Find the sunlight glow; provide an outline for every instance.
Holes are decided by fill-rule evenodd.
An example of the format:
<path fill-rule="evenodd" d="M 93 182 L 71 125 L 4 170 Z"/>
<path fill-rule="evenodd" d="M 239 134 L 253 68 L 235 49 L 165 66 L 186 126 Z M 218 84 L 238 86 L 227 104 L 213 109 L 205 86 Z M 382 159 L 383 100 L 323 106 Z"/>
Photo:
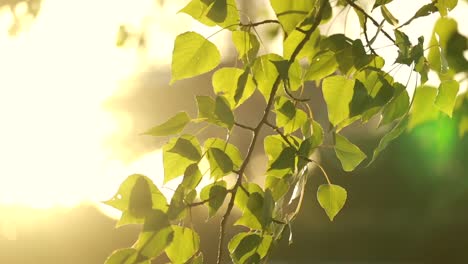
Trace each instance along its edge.
<path fill-rule="evenodd" d="M 120 23 L 136 21 L 144 15 L 152 1 L 99 1 L 45 0 L 38 17 L 27 31 L 11 38 L 4 34 L 0 36 L 0 123 L 1 127 L 0 146 L 0 204 L 22 204 L 37 207 L 48 207 L 56 205 L 72 206 L 84 200 L 103 199 L 114 191 L 120 179 L 114 169 L 111 174 L 109 168 L 114 167 L 114 163 L 108 160 L 103 145 L 104 138 L 117 128 L 115 122 L 101 107 L 102 102 L 116 90 L 120 81 L 129 75 L 136 65 L 136 58 L 132 51 L 116 48 L 115 43 L 115 34 Z M 2 16 L 1 21 L 2 26 L 9 21 L 8 17 Z"/>

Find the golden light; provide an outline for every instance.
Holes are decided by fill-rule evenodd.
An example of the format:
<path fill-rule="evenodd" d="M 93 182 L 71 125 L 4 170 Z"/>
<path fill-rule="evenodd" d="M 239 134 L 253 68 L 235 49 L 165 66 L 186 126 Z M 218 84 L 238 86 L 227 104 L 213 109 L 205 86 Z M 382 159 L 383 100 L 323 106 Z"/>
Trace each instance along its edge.
<path fill-rule="evenodd" d="M 119 24 L 137 21 L 143 17 L 152 1 L 97 1 L 49 0 L 43 2 L 40 14 L 29 29 L 15 37 L 11 38 L 5 34 L 0 37 L 0 122 L 1 127 L 0 146 L 0 204 L 22 204 L 38 207 L 49 207 L 55 205 L 74 205 L 84 200 L 102 199 L 114 191 L 120 179 L 116 179 L 123 170 L 116 172 L 115 161 L 108 160 L 103 144 L 104 138 L 117 128 L 114 120 L 103 109 L 101 105 L 104 99 L 111 95 L 119 86 L 119 81 L 127 77 L 133 71 L 137 61 L 134 52 L 130 50 L 120 49 L 115 46 L 115 37 Z M 1 22 L 9 22 L 8 17 L 4 12 Z"/>

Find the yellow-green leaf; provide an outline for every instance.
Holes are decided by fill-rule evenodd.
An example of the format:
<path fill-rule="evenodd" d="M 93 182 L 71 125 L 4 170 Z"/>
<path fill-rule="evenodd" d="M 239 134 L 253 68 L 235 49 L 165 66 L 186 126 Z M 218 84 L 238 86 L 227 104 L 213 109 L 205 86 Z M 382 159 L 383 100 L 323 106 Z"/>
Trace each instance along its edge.
<path fill-rule="evenodd" d="M 332 221 L 339 212 L 343 207 L 347 199 L 347 194 L 346 190 L 342 187 L 337 185 L 331 184 L 324 184 L 319 186 L 317 193 L 317 198 L 321 207 L 323 208 L 330 219 Z"/>
<path fill-rule="evenodd" d="M 236 107 L 240 105 L 248 99 L 254 93 L 255 89 L 255 84 L 253 81 L 252 77 L 248 72 L 238 68 L 230 68 L 226 67 L 218 70 L 213 74 L 212 81 L 213 89 L 216 94 L 222 95 L 226 98 L 229 103 L 231 109 L 235 109 Z"/>
<path fill-rule="evenodd" d="M 180 264 L 184 263 L 190 259 L 199 249 L 200 239 L 197 233 L 191 229 L 179 226 L 173 225 L 172 224 L 172 228 L 174 232 L 174 236 L 172 242 L 166 249 L 166 253 L 169 258 L 173 264 Z"/>
<path fill-rule="evenodd" d="M 150 129 L 146 132 L 143 134 L 154 136 L 167 136 L 180 133 L 190 121 L 191 120 L 187 113 L 185 112 L 179 112 L 174 116 L 169 119 L 165 122 L 161 124 Z"/>
<path fill-rule="evenodd" d="M 359 148 L 344 137 L 338 134 L 335 134 L 335 152 L 342 165 L 343 169 L 346 171 L 352 171 L 367 157 Z"/>
<path fill-rule="evenodd" d="M 456 99 L 457 94 L 459 90 L 459 84 L 457 81 L 453 80 L 448 80 L 446 81 L 442 81 L 439 87 L 438 93 L 435 100 L 435 104 L 439 109 L 450 117 L 452 117 L 452 113 L 455 105 Z"/>
<path fill-rule="evenodd" d="M 331 76 L 324 79 L 322 87 L 324 98 L 326 102 L 328 111 L 328 115 L 330 123 L 335 126 L 341 122 L 349 117 L 350 112 L 349 105 L 353 97 L 354 87 L 355 80 L 348 79 L 343 76 Z"/>
<path fill-rule="evenodd" d="M 216 46 L 199 34 L 194 32 L 187 32 L 177 36 L 175 41 L 172 60 L 172 72 L 171 83 L 174 83 L 175 81 L 196 76 L 207 72 L 215 68 L 220 62 L 220 54 Z"/>
<path fill-rule="evenodd" d="M 214 216 L 223 203 L 227 194 L 226 183 L 225 181 L 218 181 L 216 182 L 208 185 L 204 187 L 201 191 L 200 195 L 200 199 L 203 201 L 208 201 L 209 216 L 210 218 Z"/>

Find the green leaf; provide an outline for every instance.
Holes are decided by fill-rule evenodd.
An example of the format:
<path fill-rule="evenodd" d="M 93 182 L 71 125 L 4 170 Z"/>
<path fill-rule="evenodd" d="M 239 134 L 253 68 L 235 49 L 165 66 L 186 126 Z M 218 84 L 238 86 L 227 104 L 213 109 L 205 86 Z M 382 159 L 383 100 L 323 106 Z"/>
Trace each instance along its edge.
<path fill-rule="evenodd" d="M 457 81 L 453 80 L 449 80 L 447 81 L 442 81 L 439 87 L 438 93 L 435 99 L 435 106 L 439 108 L 439 109 L 450 117 L 452 117 L 452 113 L 454 108 L 457 94 L 459 90 L 459 84 Z"/>
<path fill-rule="evenodd" d="M 394 26 L 398 26 L 399 22 L 392 14 L 387 8 L 385 5 L 382 5 L 381 8 L 381 12 L 385 20 L 390 24 Z"/>
<path fill-rule="evenodd" d="M 208 72 L 217 66 L 220 62 L 220 53 L 215 45 L 197 33 L 193 32 L 187 32 L 177 36 L 175 41 L 172 62 L 172 74 L 171 83 L 174 83 L 175 81 L 192 77 Z"/>
<path fill-rule="evenodd" d="M 405 117 L 388 133 L 380 140 L 378 147 L 374 150 L 372 159 L 367 166 L 371 165 L 376 159 L 381 152 L 389 145 L 389 143 L 398 137 L 404 132 L 407 127 L 408 123 L 408 118 Z"/>
<path fill-rule="evenodd" d="M 198 166 L 197 163 L 195 163 L 190 165 L 185 169 L 184 176 L 182 183 L 181 183 L 184 187 L 184 188 L 188 190 L 192 190 L 196 188 L 200 182 L 203 176 L 200 171 Z"/>
<path fill-rule="evenodd" d="M 200 199 L 203 201 L 208 201 L 209 215 L 210 218 L 214 216 L 218 210 L 222 205 L 228 192 L 227 193 L 226 185 L 227 185 L 225 181 L 219 181 L 208 185 L 203 188 L 200 194 Z"/>
<path fill-rule="evenodd" d="M 271 61 L 277 61 L 282 60 L 282 57 L 276 54 L 269 54 L 258 57 L 255 61 L 252 70 L 255 80 L 256 80 L 258 89 L 261 93 L 267 102 L 269 100 L 271 91 L 277 77 L 278 77 L 278 73 L 275 66 Z"/>
<path fill-rule="evenodd" d="M 263 193 L 263 191 L 261 187 L 257 184 L 249 182 L 247 182 L 242 184 L 243 188 L 239 188 L 236 194 L 235 199 L 235 204 L 242 212 L 247 206 L 248 200 L 251 193 L 256 193 L 254 192 Z M 246 189 L 248 193 L 245 192 Z"/>
<path fill-rule="evenodd" d="M 195 0 L 193 0 L 190 2 L 182 9 L 179 12 L 185 13 L 191 16 L 195 19 L 204 24 L 208 26 L 212 26 L 216 25 L 216 23 L 207 17 L 206 14 L 207 13 L 209 9 L 209 4 L 214 1 Z"/>
<path fill-rule="evenodd" d="M 409 66 L 413 61 L 413 60 L 410 53 L 411 49 L 411 43 L 407 35 L 401 31 L 400 31 L 396 29 L 394 30 L 395 36 L 395 42 L 399 49 L 398 54 L 398 56 L 395 62 L 405 64 Z"/>
<path fill-rule="evenodd" d="M 268 169 L 267 174 L 272 176 L 281 177 L 289 173 L 295 172 L 294 171 L 296 160 L 296 149 L 291 147 L 285 147 L 281 152 L 277 158 L 270 164 Z"/>
<path fill-rule="evenodd" d="M 209 96 L 196 96 L 197 105 L 198 109 L 198 119 L 207 120 L 205 121 L 211 122 L 215 122 L 216 119 L 214 113 L 215 105 L 215 101 Z"/>
<path fill-rule="evenodd" d="M 455 73 L 468 71 L 468 61 L 464 56 L 464 52 L 468 51 L 468 39 L 458 32 L 457 20 L 447 18 L 440 18 L 435 24 L 431 40 L 429 44 L 429 51 L 428 58 L 431 68 L 438 73 L 440 78 L 444 80 L 448 79 L 452 79 Z"/>
<path fill-rule="evenodd" d="M 324 184 L 319 186 L 317 193 L 317 198 L 321 207 L 323 208 L 330 219 L 332 221 L 339 212 L 343 207 L 345 203 L 347 198 L 347 194 L 346 190 L 342 187 L 337 185 L 331 184 Z"/>
<path fill-rule="evenodd" d="M 189 135 L 183 135 L 178 138 L 172 138 L 163 148 L 164 181 L 167 182 L 184 174 L 187 167 L 197 161 L 201 158 L 201 149 L 198 141 L 195 136 Z"/>
<path fill-rule="evenodd" d="M 331 124 L 335 126 L 342 121 L 349 117 L 350 112 L 349 109 L 349 105 L 353 97 L 353 91 L 355 80 L 349 80 L 342 76 L 332 76 L 324 79 L 322 87 L 324 98 L 327 105 L 328 113 L 329 120 Z"/>
<path fill-rule="evenodd" d="M 128 211 L 134 216 L 138 218 L 142 218 L 147 216 L 148 214 L 152 212 L 152 199 L 150 187 L 147 180 L 143 177 L 139 177 L 136 181 L 130 193 Z"/>
<path fill-rule="evenodd" d="M 322 128 L 320 124 L 313 120 L 312 121 L 313 135 L 309 137 L 308 137 L 303 141 L 302 141 L 298 151 L 298 155 L 303 157 L 307 157 L 307 158 L 311 156 L 315 149 L 323 143 L 324 133 Z M 307 165 L 309 161 L 302 158 L 299 158 L 298 164 L 297 166 L 298 170 L 302 169 L 303 167 Z"/>
<path fill-rule="evenodd" d="M 198 234 L 191 229 L 179 226 L 172 225 L 172 229 L 174 230 L 174 237 L 172 242 L 166 249 L 166 253 L 170 260 L 175 264 L 180 264 L 184 263 L 190 259 L 199 249 L 200 240 Z"/>
<path fill-rule="evenodd" d="M 247 199 L 247 202 L 243 210 L 242 217 L 238 219 L 235 223 L 235 225 L 242 225 L 252 229 L 259 230 L 265 230 L 271 222 L 274 205 L 274 200 L 272 195 L 270 191 L 268 190 L 264 192 L 260 190 L 259 192 L 251 192 Z"/>
<path fill-rule="evenodd" d="M 198 144 L 194 144 L 192 140 L 183 137 L 179 137 L 181 138 L 178 138 L 173 146 L 166 151 L 169 152 L 174 153 L 193 161 L 198 161 L 201 157 L 201 153 Z"/>
<path fill-rule="evenodd" d="M 187 204 L 191 202 L 190 200 L 186 202 L 185 198 L 189 191 L 190 190 L 186 189 L 184 185 L 180 184 L 175 191 L 172 197 L 167 214 L 170 220 L 179 220 L 184 218 L 186 214 Z"/>
<path fill-rule="evenodd" d="M 229 243 L 228 248 L 232 259 L 235 264 L 246 263 L 259 263 L 258 261 L 266 256 L 267 252 L 271 245 L 272 240 L 272 236 L 266 235 L 260 236 L 259 234 L 253 233 L 241 232 L 233 237 Z"/>
<path fill-rule="evenodd" d="M 190 263 L 191 264 L 202 264 L 204 263 L 203 259 L 203 255 L 201 252 L 196 256 L 194 257 Z"/>
<path fill-rule="evenodd" d="M 221 139 L 217 138 L 210 138 L 205 141 L 204 145 L 205 149 L 214 148 L 216 148 L 222 150 L 231 160 L 233 164 L 233 168 L 237 170 L 238 169 L 239 169 L 243 161 L 243 160 L 242 156 L 239 150 L 236 146 Z"/>
<path fill-rule="evenodd" d="M 380 125 L 384 125 L 388 124 L 401 117 L 408 112 L 410 104 L 410 99 L 408 94 L 406 90 L 403 90 L 399 95 L 395 97 L 387 104 L 383 110 L 382 117 L 382 121 L 381 119 Z"/>
<path fill-rule="evenodd" d="M 232 29 L 234 25 L 237 25 L 239 21 L 239 15 L 236 4 L 235 0 L 192 0 L 189 4 L 179 11 L 187 14 L 191 16 L 195 19 L 204 24 L 210 26 L 218 25 L 224 28 Z"/>
<path fill-rule="evenodd" d="M 438 9 L 440 14 L 445 17 L 446 15 L 447 17 L 448 11 L 454 10 L 452 9 L 455 8 L 458 2 L 458 0 L 438 0 L 436 4 L 434 5 L 436 5 Z"/>
<path fill-rule="evenodd" d="M 234 124 L 234 115 L 226 98 L 222 96 L 217 96 L 215 102 L 215 104 L 214 113 L 219 125 L 221 125 L 231 130 Z"/>
<path fill-rule="evenodd" d="M 289 189 L 289 182 L 288 184 L 289 179 L 288 177 L 284 177 L 280 178 L 273 176 L 267 175 L 265 182 L 265 188 L 271 190 L 272 194 L 274 200 L 277 201 L 287 193 Z"/>
<path fill-rule="evenodd" d="M 335 152 L 342 165 L 343 169 L 346 171 L 352 171 L 367 157 L 359 148 L 344 137 L 338 134 L 335 134 Z"/>
<path fill-rule="evenodd" d="M 238 54 L 238 58 L 242 60 L 246 64 L 248 65 L 254 62 L 260 47 L 260 44 L 256 36 L 250 32 L 244 31 L 232 31 L 232 39 Z"/>
<path fill-rule="evenodd" d="M 145 224 L 142 232 L 141 232 L 135 245 L 141 255 L 151 259 L 159 256 L 169 245 L 173 239 L 174 233 L 170 225 L 167 215 L 160 211 L 156 210 L 145 220 Z"/>
<path fill-rule="evenodd" d="M 247 259 L 251 256 L 255 254 L 262 240 L 261 236 L 257 234 L 253 233 L 242 232 L 234 236 L 228 244 L 228 248 L 232 259 L 235 264 L 245 263 Z"/>
<path fill-rule="evenodd" d="M 317 53 L 319 49 L 320 37 L 320 30 L 316 29 L 312 34 L 296 57 L 296 60 L 300 60 L 306 57 L 311 63 L 312 57 Z M 302 42 L 305 37 L 304 33 L 298 30 L 294 30 L 288 35 L 283 44 L 283 54 L 284 58 L 289 60 L 295 49 L 296 49 L 300 42 Z"/>
<path fill-rule="evenodd" d="M 255 89 L 255 84 L 252 77 L 248 72 L 241 69 L 235 68 L 221 68 L 214 73 L 212 79 L 212 83 L 215 93 L 219 95 L 223 95 L 229 103 L 231 109 L 235 109 L 236 107 L 240 105 L 248 99 L 254 93 Z"/>
<path fill-rule="evenodd" d="M 115 250 L 106 260 L 104 264 L 134 264 L 138 257 L 138 252 L 136 249 L 132 248 L 127 248 L 123 249 Z"/>
<path fill-rule="evenodd" d="M 179 112 L 174 116 L 163 123 L 150 129 L 146 132 L 143 134 L 154 136 L 167 136 L 177 134 L 181 132 L 190 121 L 191 120 L 187 113 L 185 112 Z"/>
<path fill-rule="evenodd" d="M 290 134 L 301 128 L 305 124 L 307 120 L 307 114 L 303 111 L 295 107 L 294 103 L 285 97 L 281 96 L 276 98 L 275 104 L 276 118 L 276 126 L 284 128 L 284 134 Z"/>
<path fill-rule="evenodd" d="M 393 1 L 394 0 L 376 0 L 372 9 L 372 10 L 382 5 L 388 4 L 389 3 Z"/>
<path fill-rule="evenodd" d="M 435 4 L 437 3 L 433 2 L 432 3 L 424 5 L 419 9 L 416 12 L 414 16 L 400 26 L 400 28 L 404 26 L 408 25 L 415 19 L 422 17 L 427 16 L 437 11 L 438 10 Z"/>
<path fill-rule="evenodd" d="M 415 96 L 412 107 L 411 112 L 408 128 L 411 129 L 418 125 L 423 123 L 427 121 L 434 120 L 439 116 L 439 111 L 434 103 L 436 98 L 437 93 L 437 89 L 432 87 L 426 86 L 421 86 L 416 89 Z"/>
<path fill-rule="evenodd" d="M 291 33 L 296 27 L 309 13 L 314 7 L 315 1 L 294 1 L 274 0 L 270 0 L 271 5 L 273 8 L 277 17 L 286 33 L 287 34 Z M 295 12 L 291 12 L 292 9 Z"/>
<path fill-rule="evenodd" d="M 324 78 L 329 75 L 333 74 L 337 69 L 338 65 L 336 61 L 334 52 L 330 51 L 328 51 L 318 54 L 313 58 L 310 66 L 305 76 L 305 80 L 310 81 L 319 80 Z"/>
<path fill-rule="evenodd" d="M 222 149 L 214 148 L 209 148 L 207 152 L 207 157 L 210 164 L 210 173 L 212 178 L 217 179 L 218 179 L 232 172 L 233 168 L 233 163 L 231 159 L 230 159 L 228 155 L 226 155 Z"/>
<path fill-rule="evenodd" d="M 158 189 L 149 178 L 140 174 L 133 174 L 126 179 L 120 186 L 116 194 L 109 200 L 104 203 L 117 209 L 125 213 L 129 208 L 134 206 L 138 207 L 141 206 L 142 208 L 135 209 L 137 208 L 132 209 L 140 212 L 147 210 L 146 206 L 151 203 L 153 209 L 158 209 L 163 211 L 167 211 L 167 202 L 165 197 Z M 147 201 L 147 188 L 148 186 L 151 196 L 151 202 Z M 138 200 L 145 200 L 143 205 L 138 205 Z M 143 190 L 144 193 L 138 194 L 138 190 Z M 132 205 L 129 204 L 132 199 Z M 146 181 L 146 184 L 142 181 Z M 127 219 L 130 219 L 129 215 Z M 127 215 L 129 214 L 127 211 Z"/>

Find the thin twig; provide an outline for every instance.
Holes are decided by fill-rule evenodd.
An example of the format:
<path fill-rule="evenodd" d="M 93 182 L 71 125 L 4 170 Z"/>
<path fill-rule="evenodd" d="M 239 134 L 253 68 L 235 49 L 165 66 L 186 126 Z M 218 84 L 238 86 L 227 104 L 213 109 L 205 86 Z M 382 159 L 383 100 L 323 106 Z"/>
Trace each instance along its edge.
<path fill-rule="evenodd" d="M 363 9 L 358 5 L 351 0 L 346 0 L 347 3 L 360 12 L 367 18 L 372 21 L 373 24 L 378 28 L 379 28 L 379 23 Z M 383 34 L 390 40 L 395 44 L 396 43 L 395 41 L 385 30 L 381 29 L 380 29 Z"/>
<path fill-rule="evenodd" d="M 230 200 L 225 213 L 222 218 L 220 226 L 220 231 L 218 245 L 218 249 L 217 264 L 221 264 L 223 257 L 223 252 L 222 247 L 224 243 L 225 236 L 224 232 L 226 225 L 228 219 L 234 206 L 234 202 L 238 188 L 242 183 L 242 178 L 245 171 L 249 162 L 256 145 L 262 126 L 267 122 L 271 107 L 272 107 L 274 102 L 275 96 L 278 90 L 280 82 L 280 76 L 278 75 L 272 87 L 268 101 L 267 105 L 265 108 L 263 117 L 255 128 L 253 132 L 253 136 L 251 140 L 250 145 L 247 152 L 246 157 L 243 162 L 239 169 L 239 172 L 237 180 L 232 190 Z M 322 16 L 323 10 L 327 1 L 324 0 L 317 13 L 316 19 L 310 29 L 306 31 L 304 38 L 298 45 L 291 55 L 289 62 L 291 64 L 296 58 L 299 53 L 310 38 L 311 34 L 316 30 L 322 20 Z"/>
<path fill-rule="evenodd" d="M 234 122 L 234 126 L 235 125 L 242 128 L 252 131 L 256 130 L 255 129 L 255 128 L 245 125 L 241 124 L 237 122 Z"/>

